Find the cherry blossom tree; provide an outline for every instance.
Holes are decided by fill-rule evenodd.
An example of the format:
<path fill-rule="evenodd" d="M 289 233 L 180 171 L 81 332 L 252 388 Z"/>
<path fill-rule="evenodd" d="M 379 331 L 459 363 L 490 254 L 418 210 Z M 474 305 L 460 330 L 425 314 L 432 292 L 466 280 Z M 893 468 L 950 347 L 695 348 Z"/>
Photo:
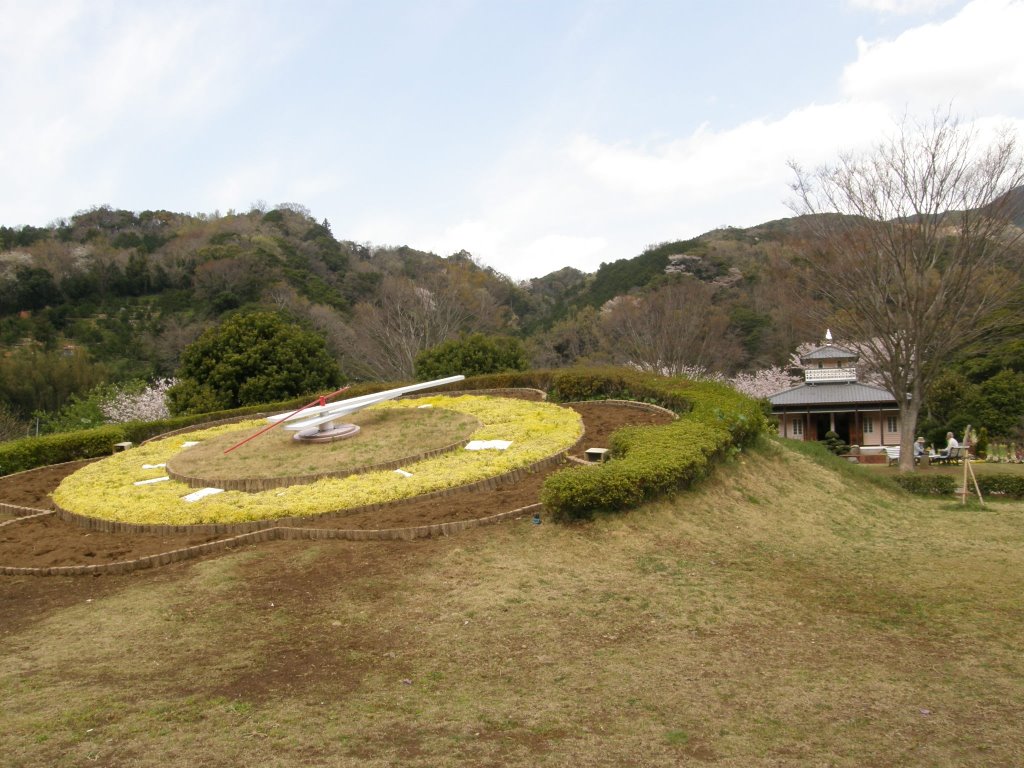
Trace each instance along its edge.
<path fill-rule="evenodd" d="M 162 378 L 148 384 L 142 389 L 137 391 L 122 389 L 100 405 L 100 409 L 108 423 L 123 423 L 133 421 L 154 421 L 167 418 L 170 414 L 167 402 L 167 391 L 177 382 L 173 378 Z"/>
<path fill-rule="evenodd" d="M 729 379 L 729 383 L 737 390 L 751 397 L 761 399 L 793 387 L 800 383 L 802 379 L 789 373 L 789 371 L 778 366 L 773 366 L 749 373 L 739 373 Z"/>

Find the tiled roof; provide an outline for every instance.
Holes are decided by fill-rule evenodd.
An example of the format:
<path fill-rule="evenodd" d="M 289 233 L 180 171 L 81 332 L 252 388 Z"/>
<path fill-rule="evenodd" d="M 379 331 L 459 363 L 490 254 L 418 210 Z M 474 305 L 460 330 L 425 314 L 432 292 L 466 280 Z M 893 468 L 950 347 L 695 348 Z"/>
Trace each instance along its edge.
<path fill-rule="evenodd" d="M 859 358 L 859 355 L 851 351 L 831 344 L 827 344 L 810 351 L 806 354 L 801 356 L 801 362 L 812 360 L 831 360 L 848 359 L 855 360 Z"/>
<path fill-rule="evenodd" d="M 768 398 L 773 406 L 824 405 L 841 405 L 879 403 L 895 404 L 897 400 L 887 391 L 877 387 L 853 382 L 841 383 L 804 384 L 778 393 Z"/>

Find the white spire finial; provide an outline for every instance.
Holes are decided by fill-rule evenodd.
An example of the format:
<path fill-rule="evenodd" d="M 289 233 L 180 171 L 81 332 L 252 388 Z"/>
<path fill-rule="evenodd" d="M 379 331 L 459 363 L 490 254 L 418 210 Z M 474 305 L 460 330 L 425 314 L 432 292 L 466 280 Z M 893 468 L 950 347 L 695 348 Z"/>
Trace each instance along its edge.
<path fill-rule="evenodd" d="M 827 342 L 831 342 L 833 338 L 830 329 L 826 329 L 825 339 Z"/>

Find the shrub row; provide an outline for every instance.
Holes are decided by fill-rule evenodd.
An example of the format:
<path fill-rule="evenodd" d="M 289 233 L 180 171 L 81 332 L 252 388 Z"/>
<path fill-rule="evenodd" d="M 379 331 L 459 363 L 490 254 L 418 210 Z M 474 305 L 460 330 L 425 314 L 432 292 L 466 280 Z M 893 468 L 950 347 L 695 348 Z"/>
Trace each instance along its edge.
<path fill-rule="evenodd" d="M 670 379 L 629 369 L 616 367 L 596 367 L 547 370 L 543 369 L 472 376 L 461 382 L 446 386 L 441 390 L 491 389 L 529 387 L 546 391 L 550 401 L 565 402 L 607 399 L 628 399 L 654 403 L 681 413 L 689 411 L 692 404 L 682 385 L 692 388 L 704 385 L 678 379 Z M 731 389 L 723 388 L 735 395 Z M 709 385 L 714 388 L 720 385 Z"/>
<path fill-rule="evenodd" d="M 977 477 L 978 485 L 983 495 L 992 494 L 999 494 L 1014 498 L 1024 498 L 1024 476 L 1004 474 L 984 474 Z"/>
<path fill-rule="evenodd" d="M 706 476 L 717 459 L 721 458 L 731 443 L 727 430 L 691 420 L 682 420 L 660 427 L 637 427 L 620 430 L 612 438 L 612 454 L 616 460 L 604 464 L 567 469 L 553 474 L 546 479 L 542 489 L 541 500 L 556 520 L 569 520 L 589 518 L 597 511 L 619 511 L 633 507 L 658 496 L 689 486 Z"/>
<path fill-rule="evenodd" d="M 917 472 L 913 473 L 902 473 L 892 478 L 900 487 L 911 493 L 919 495 L 947 495 L 952 494 L 956 486 L 956 480 L 953 475 L 925 474 Z"/>
<path fill-rule="evenodd" d="M 108 455 L 112 452 L 114 444 L 125 441 L 139 443 L 151 437 L 202 422 L 213 421 L 259 412 L 261 408 L 248 407 L 244 409 L 170 418 L 151 422 L 130 422 L 119 424 L 111 424 L 83 430 L 32 437 L 0 443 L 0 476 L 47 465 Z M 289 404 L 280 404 L 280 410 L 293 406 Z"/>
<path fill-rule="evenodd" d="M 110 454 L 115 443 L 131 439 L 127 435 L 126 425 L 106 425 L 100 427 L 68 433 L 55 434 L 0 443 L 0 476 L 41 466 Z"/>
<path fill-rule="evenodd" d="M 744 444 L 764 430 L 766 422 L 765 412 L 761 404 L 739 393 L 727 385 L 711 382 L 697 382 L 686 379 L 666 377 L 619 367 L 597 367 L 513 372 L 475 376 L 442 388 L 437 391 L 524 387 L 546 390 L 551 401 L 560 402 L 611 399 L 626 399 L 653 403 L 682 414 L 690 413 L 698 419 L 725 425 L 739 443 Z"/>
<path fill-rule="evenodd" d="M 653 402 L 681 413 L 681 419 L 668 425 L 649 427 L 632 427 L 616 431 L 611 441 L 613 461 L 599 465 L 567 469 L 549 476 L 543 486 L 541 499 L 555 520 L 586 519 L 601 511 L 617 511 L 629 508 L 658 496 L 689 487 L 709 473 L 715 462 L 755 440 L 766 429 L 766 417 L 760 404 L 725 385 L 663 377 L 614 368 L 611 372 L 590 370 L 559 372 L 552 380 L 551 391 L 563 399 L 625 398 Z"/>
<path fill-rule="evenodd" d="M 953 493 L 960 484 L 960 479 L 952 475 L 938 475 L 915 473 L 897 475 L 893 480 L 906 491 L 921 495 L 948 495 Z M 995 494 L 1015 498 L 1024 498 L 1024 476 L 1004 474 L 981 474 L 977 478 L 978 487 L 983 495 Z"/>

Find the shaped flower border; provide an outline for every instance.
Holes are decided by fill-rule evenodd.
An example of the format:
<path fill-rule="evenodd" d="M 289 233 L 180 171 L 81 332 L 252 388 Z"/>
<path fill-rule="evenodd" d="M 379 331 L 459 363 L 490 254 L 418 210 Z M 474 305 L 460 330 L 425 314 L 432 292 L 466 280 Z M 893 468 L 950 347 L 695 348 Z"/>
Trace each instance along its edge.
<path fill-rule="evenodd" d="M 57 504 L 72 513 L 116 522 L 177 525 L 242 522 L 290 517 L 308 517 L 372 504 L 404 499 L 470 483 L 523 468 L 568 449 L 583 435 L 581 417 L 573 410 L 546 403 L 482 396 L 439 396 L 382 403 L 373 408 L 414 408 L 430 404 L 475 416 L 483 425 L 470 436 L 475 440 L 511 440 L 508 450 L 462 451 L 416 462 L 402 468 L 409 476 L 388 470 L 253 493 L 226 491 L 189 503 L 181 498 L 195 489 L 173 480 L 138 486 L 134 482 L 162 477 L 164 469 L 142 469 L 142 465 L 162 464 L 182 450 L 184 442 L 205 440 L 227 432 L 260 425 L 260 420 L 215 427 L 157 440 L 84 467 L 66 478 L 52 495 Z"/>

